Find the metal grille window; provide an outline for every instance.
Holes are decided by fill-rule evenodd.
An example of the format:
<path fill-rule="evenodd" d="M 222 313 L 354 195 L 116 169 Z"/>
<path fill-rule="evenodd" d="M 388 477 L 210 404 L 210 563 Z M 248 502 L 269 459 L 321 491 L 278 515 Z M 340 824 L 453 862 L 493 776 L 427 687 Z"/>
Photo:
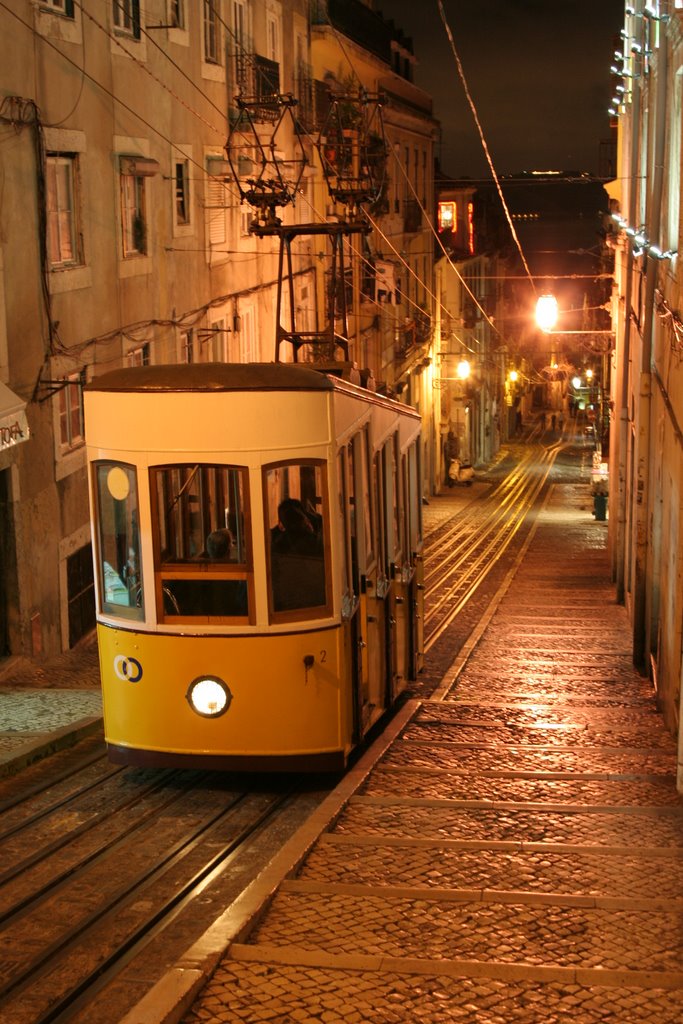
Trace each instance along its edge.
<path fill-rule="evenodd" d="M 49 261 L 52 270 L 81 264 L 77 223 L 76 196 L 77 180 L 77 157 L 73 155 L 59 154 L 49 154 L 46 158 L 47 224 L 47 234 Z"/>
<path fill-rule="evenodd" d="M 85 370 L 70 375 L 64 379 L 64 384 L 58 391 L 60 444 L 63 450 L 71 449 L 82 446 L 84 442 L 83 392 L 83 386 L 85 382 Z"/>

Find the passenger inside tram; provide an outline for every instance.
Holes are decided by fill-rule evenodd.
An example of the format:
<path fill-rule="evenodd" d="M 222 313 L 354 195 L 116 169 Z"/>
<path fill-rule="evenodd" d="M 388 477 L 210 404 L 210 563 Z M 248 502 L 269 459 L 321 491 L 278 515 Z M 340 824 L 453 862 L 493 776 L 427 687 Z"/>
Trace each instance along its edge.
<path fill-rule="evenodd" d="M 278 506 L 277 512 L 278 518 L 277 524 L 271 529 L 271 562 L 273 605 L 275 612 L 325 605 L 326 600 L 323 531 L 322 516 L 307 507 L 298 498 L 285 498 Z"/>

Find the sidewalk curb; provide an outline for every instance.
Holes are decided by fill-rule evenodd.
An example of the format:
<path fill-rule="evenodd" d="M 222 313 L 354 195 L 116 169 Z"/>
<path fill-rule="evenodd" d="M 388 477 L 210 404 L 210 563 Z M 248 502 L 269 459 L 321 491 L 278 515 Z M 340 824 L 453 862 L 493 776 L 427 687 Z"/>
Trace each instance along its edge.
<path fill-rule="evenodd" d="M 6 754 L 0 754 L 0 778 L 5 778 L 18 772 L 29 765 L 54 753 L 74 745 L 82 739 L 101 731 L 103 727 L 103 720 L 101 716 L 84 718 L 54 731 L 40 739 L 30 740 L 18 748 Z"/>

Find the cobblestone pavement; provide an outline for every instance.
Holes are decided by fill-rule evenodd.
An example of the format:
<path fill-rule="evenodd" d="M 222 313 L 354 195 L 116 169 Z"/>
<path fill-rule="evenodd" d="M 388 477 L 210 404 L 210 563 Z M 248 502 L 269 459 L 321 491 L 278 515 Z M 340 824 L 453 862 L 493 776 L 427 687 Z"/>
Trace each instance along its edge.
<path fill-rule="evenodd" d="M 16 657 L 0 664 L 0 775 L 9 774 L 99 728 L 102 711 L 97 646 L 94 634 L 77 647 L 60 656 L 40 662 Z"/>
<path fill-rule="evenodd" d="M 683 799 L 675 790 L 676 747 L 656 711 L 651 686 L 630 667 L 630 631 L 624 610 L 614 603 L 606 551 L 606 525 L 592 520 L 584 486 L 558 484 L 554 489 L 520 568 L 474 652 L 442 700 L 419 701 L 375 765 L 293 873 L 282 882 L 256 924 L 231 946 L 184 1019 L 185 1024 L 291 1024 L 450 1024 L 459 1020 L 471 1024 L 681 1024 L 683 1009 Z"/>

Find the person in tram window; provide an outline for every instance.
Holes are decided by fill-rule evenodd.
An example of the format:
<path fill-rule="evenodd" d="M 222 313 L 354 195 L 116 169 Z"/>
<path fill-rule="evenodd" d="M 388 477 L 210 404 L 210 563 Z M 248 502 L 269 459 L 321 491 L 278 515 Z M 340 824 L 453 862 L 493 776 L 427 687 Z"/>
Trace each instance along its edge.
<path fill-rule="evenodd" d="M 278 507 L 278 522 L 271 532 L 272 558 L 272 588 L 275 611 L 283 611 L 325 605 L 325 576 L 321 518 L 316 515 L 316 524 L 299 499 L 285 499 Z"/>
<path fill-rule="evenodd" d="M 209 558 L 213 561 L 226 561 L 230 560 L 233 544 L 233 539 L 230 530 L 226 528 L 223 528 L 212 531 L 208 536 L 206 542 L 206 551 Z"/>
<path fill-rule="evenodd" d="M 321 518 L 316 515 L 318 522 L 314 523 L 311 513 L 307 513 L 301 501 L 297 499 L 289 498 L 282 501 L 278 507 L 278 523 L 272 532 L 272 542 L 274 551 L 284 554 L 317 555 L 322 554 Z"/>

